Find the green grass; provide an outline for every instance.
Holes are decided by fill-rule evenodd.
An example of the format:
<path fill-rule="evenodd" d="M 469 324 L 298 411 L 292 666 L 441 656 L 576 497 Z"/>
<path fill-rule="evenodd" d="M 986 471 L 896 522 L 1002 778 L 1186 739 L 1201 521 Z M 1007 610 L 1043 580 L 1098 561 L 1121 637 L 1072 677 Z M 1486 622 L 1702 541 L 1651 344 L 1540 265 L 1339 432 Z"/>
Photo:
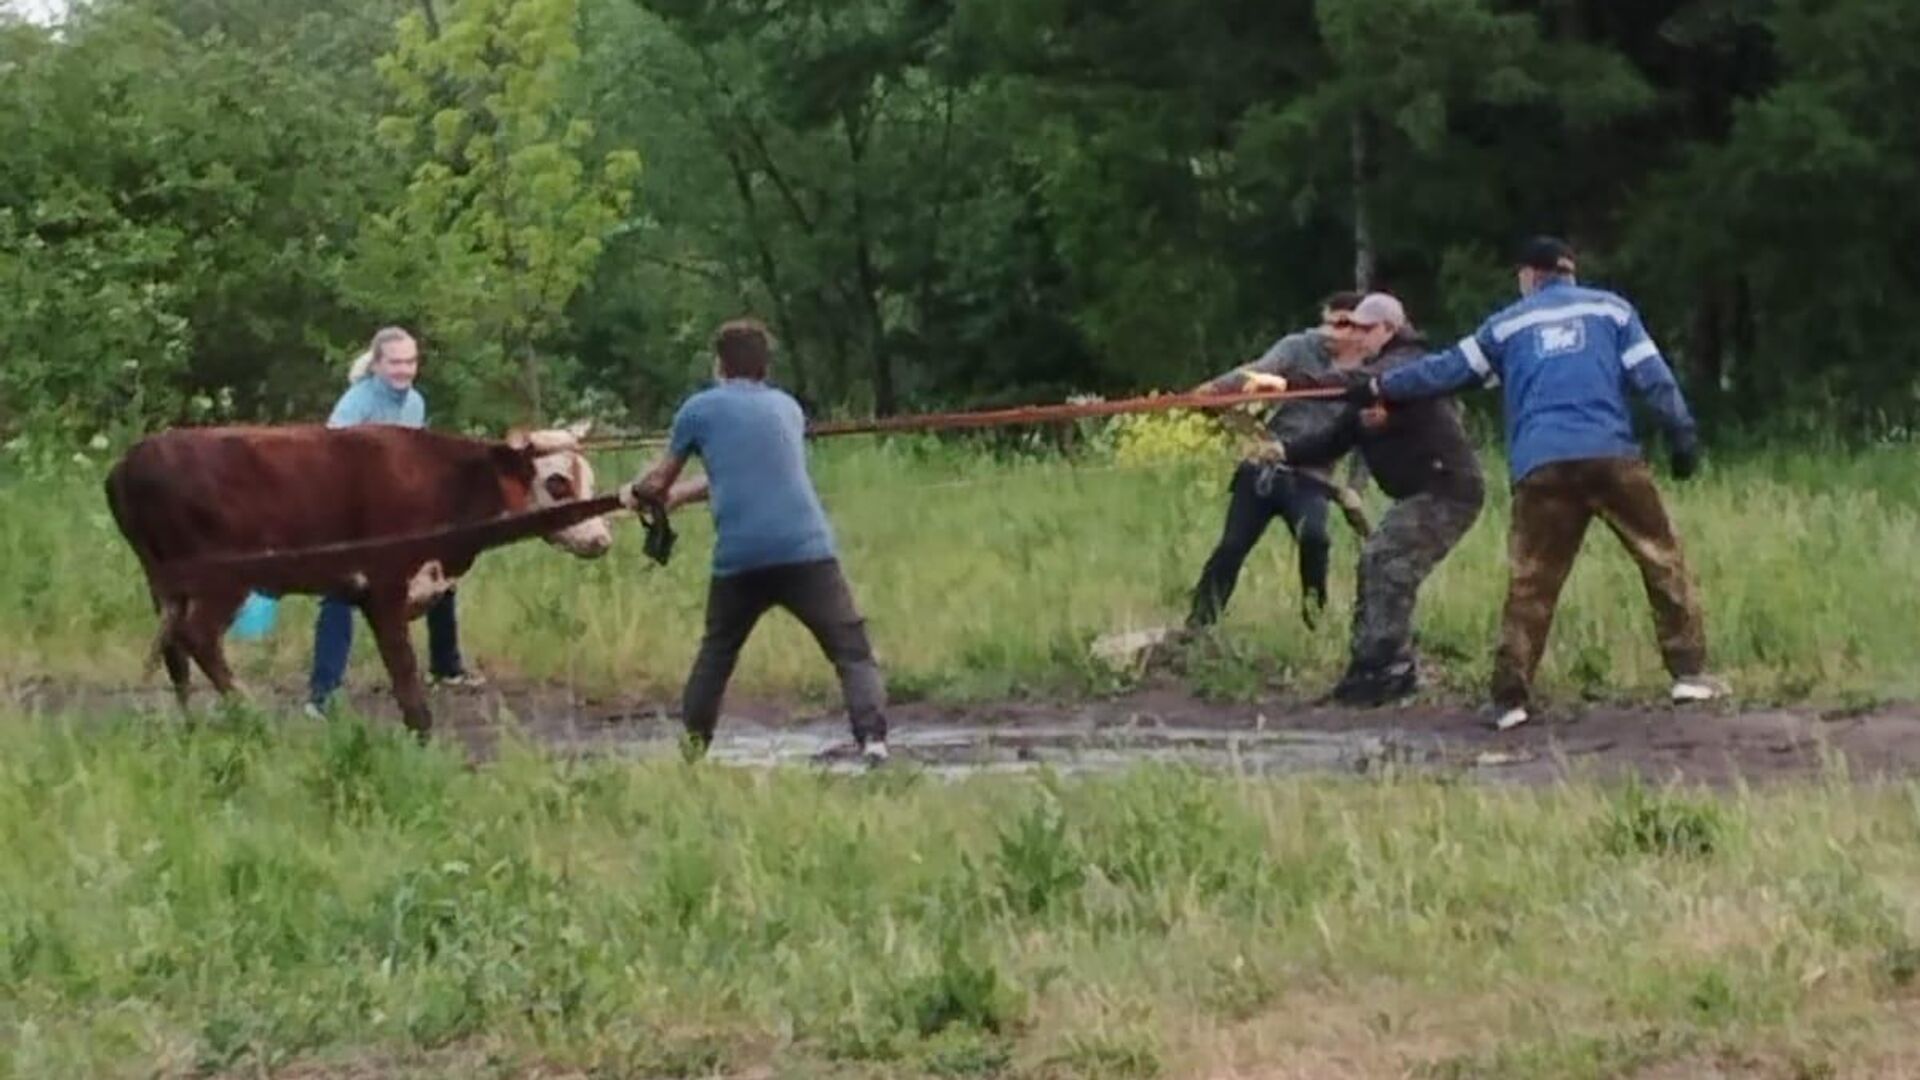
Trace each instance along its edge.
<path fill-rule="evenodd" d="M 1226 468 L 1214 462 L 1126 468 L 1055 460 L 1008 460 L 911 441 L 821 443 L 815 469 L 882 659 L 898 692 L 956 698 L 1103 689 L 1109 677 L 1086 662 L 1087 641 L 1110 630 L 1177 622 L 1222 520 Z M 1906 446 L 1847 455 L 1769 453 L 1723 464 L 1692 484 L 1665 484 L 1702 588 L 1716 665 L 1751 699 L 1910 697 L 1917 685 L 1910 597 L 1920 596 L 1920 464 Z M 704 510 L 681 515 L 682 544 L 673 565 L 661 571 L 640 557 L 638 530 L 623 526 L 614 554 L 590 565 L 534 543 L 485 555 L 461 593 L 467 648 L 492 674 L 569 681 L 591 691 L 671 692 L 683 677 L 698 639 L 711 534 Z M 137 678 L 153 624 L 132 560 L 107 516 L 94 471 L 77 467 L 71 477 L 0 480 L 0 623 L 8 631 L 0 682 L 39 676 L 112 682 Z M 1327 632 L 1309 635 L 1300 624 L 1291 544 L 1279 529 L 1252 557 L 1225 625 L 1227 659 L 1204 670 L 1196 690 L 1234 694 L 1275 684 L 1316 692 L 1338 674 L 1355 551 L 1351 536 L 1336 523 L 1336 605 Z M 1604 528 L 1595 528 L 1562 602 L 1543 677 L 1547 692 L 1564 698 L 1650 694 L 1664 681 L 1637 572 Z M 1488 669 L 1505 582 L 1506 494 L 1496 491 L 1481 521 L 1424 591 L 1418 629 L 1436 668 L 1459 693 L 1477 694 Z M 798 626 L 776 616 L 748 648 L 735 687 L 755 695 L 825 697 L 832 676 Z M 287 680 L 304 668 L 313 602 L 291 599 L 270 642 L 234 650 L 248 678 Z M 630 455 L 600 462 L 603 476 L 627 476 L 639 462 Z M 362 679 L 383 682 L 371 647 L 356 650 Z"/>
<path fill-rule="evenodd" d="M 1683 792 L 1576 785 L 1540 791 L 1395 781 L 1266 783 L 1156 769 L 1076 782 L 988 777 L 948 784 L 901 773 L 857 777 L 551 758 L 520 746 L 482 770 L 379 724 L 290 727 L 236 714 L 197 729 L 157 728 L 146 720 L 0 719 L 0 1076 L 256 1075 L 295 1063 L 348 1075 L 535 1075 L 732 1075 L 771 1062 L 786 1076 L 1261 1076 L 1600 1077 L 1731 1054 L 1812 1071 L 1890 1061 L 1910 1045 L 1920 941 L 1920 786 L 1853 788 L 1844 781 L 1710 799 Z"/>
<path fill-rule="evenodd" d="M 1855 787 L 1838 770 L 1826 782 L 1724 794 L 1578 783 L 1537 791 L 1391 779 L 1269 782 L 1151 768 L 1104 778 L 932 780 L 905 770 L 857 778 L 612 760 L 571 761 L 510 741 L 499 761 L 473 768 L 449 746 L 416 747 L 387 721 L 297 725 L 229 709 L 194 727 L 121 716 L 0 716 L 0 1077 L 231 1076 L 1355 1077 L 1904 1076 L 1920 1074 L 1911 1004 L 1920 989 L 1920 785 Z M 1219 524 L 1223 470 L 1196 465 L 1117 470 L 897 444 L 823 445 L 820 479 L 895 686 L 948 697 L 1105 688 L 1083 649 L 1097 632 L 1174 620 Z M 1754 697 L 1908 695 L 1920 466 L 1892 451 L 1826 461 L 1810 455 L 1757 456 L 1669 490 L 1702 580 L 1720 664 Z M 630 531 L 609 560 L 585 565 L 532 544 L 485 558 L 463 598 L 469 648 L 495 673 L 657 694 L 679 683 L 699 626 L 708 531 L 695 512 L 674 566 L 649 570 Z M 0 683 L 38 676 L 112 684 L 136 677 L 153 623 L 88 469 L 69 477 L 0 479 Z M 1662 680 L 1634 570 L 1602 533 L 1573 577 L 1550 656 L 1548 688 L 1563 696 L 1650 693 Z M 1289 544 L 1256 554 L 1226 629 L 1226 658 L 1205 667 L 1195 689 L 1230 694 L 1275 681 L 1317 689 L 1342 661 L 1341 634 L 1303 635 L 1296 620 Z M 1483 678 L 1503 584 L 1504 496 L 1427 590 L 1421 623 L 1428 649 L 1463 693 Z M 749 650 L 738 685 L 766 696 L 825 695 L 828 673 L 796 626 L 777 620 Z M 253 679 L 289 679 L 304 666 L 309 603 L 291 600 L 275 638 L 240 652 Z M 1341 532 L 1343 589 L 1353 546 Z"/>

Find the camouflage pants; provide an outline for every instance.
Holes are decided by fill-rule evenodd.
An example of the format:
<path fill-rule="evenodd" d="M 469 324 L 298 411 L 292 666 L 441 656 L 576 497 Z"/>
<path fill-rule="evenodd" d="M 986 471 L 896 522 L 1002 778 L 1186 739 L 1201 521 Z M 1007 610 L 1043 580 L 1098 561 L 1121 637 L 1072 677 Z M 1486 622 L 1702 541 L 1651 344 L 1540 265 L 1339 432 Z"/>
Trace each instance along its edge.
<path fill-rule="evenodd" d="M 1412 659 L 1412 621 L 1418 593 L 1424 581 L 1474 524 L 1483 503 L 1477 492 L 1471 495 L 1425 493 L 1395 502 L 1362 547 L 1351 643 L 1351 668 L 1357 672 L 1382 672 L 1391 666 Z"/>
<path fill-rule="evenodd" d="M 1493 700 L 1501 707 L 1522 706 L 1530 700 L 1532 679 L 1542 655 L 1560 593 L 1592 519 L 1597 516 L 1612 530 L 1638 565 L 1653 612 L 1660 647 L 1667 669 L 1675 678 L 1702 673 L 1706 660 L 1704 622 L 1683 552 L 1646 462 L 1632 459 L 1591 459 L 1550 463 L 1527 475 L 1515 488 L 1509 545 L 1510 579 L 1492 685 Z"/>

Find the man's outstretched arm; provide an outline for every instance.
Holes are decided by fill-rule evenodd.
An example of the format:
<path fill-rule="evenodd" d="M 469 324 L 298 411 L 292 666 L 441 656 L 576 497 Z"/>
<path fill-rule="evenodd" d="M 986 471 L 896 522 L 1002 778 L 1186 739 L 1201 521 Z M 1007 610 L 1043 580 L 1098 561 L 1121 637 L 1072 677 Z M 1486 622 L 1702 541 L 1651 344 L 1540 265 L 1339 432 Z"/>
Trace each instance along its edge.
<path fill-rule="evenodd" d="M 1445 350 L 1393 369 L 1376 380 L 1378 397 L 1389 402 L 1417 400 L 1445 395 L 1476 384 L 1492 387 L 1499 384 L 1499 351 L 1488 328 L 1484 327 Z"/>
<path fill-rule="evenodd" d="M 623 498 L 632 503 L 645 502 L 664 503 L 685 465 L 687 460 L 686 456 L 669 453 L 659 458 L 622 491 Z"/>

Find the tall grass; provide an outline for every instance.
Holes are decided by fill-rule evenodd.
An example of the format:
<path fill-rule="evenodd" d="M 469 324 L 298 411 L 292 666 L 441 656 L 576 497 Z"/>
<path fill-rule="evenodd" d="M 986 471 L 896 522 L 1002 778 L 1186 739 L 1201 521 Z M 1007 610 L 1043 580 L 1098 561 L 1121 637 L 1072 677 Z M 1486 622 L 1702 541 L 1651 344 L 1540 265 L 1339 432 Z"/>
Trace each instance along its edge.
<path fill-rule="evenodd" d="M 285 725 L 227 710 L 197 728 L 113 717 L 0 717 L 0 1078 L 197 1075 L 634 1076 L 1000 1076 L 1595 1077 L 1687 1074 L 1920 1076 L 1911 1006 L 1920 971 L 1920 785 L 1853 788 L 1839 772 L 1825 783 L 1710 799 L 1683 791 L 1575 784 L 1537 792 L 1386 779 L 1273 783 L 1160 769 L 1069 781 L 982 777 L 947 784 L 903 771 L 856 778 L 557 757 L 517 742 L 477 770 L 446 746 L 416 747 L 390 724 Z M 1120 470 L 900 443 L 821 446 L 817 473 L 895 685 L 948 696 L 1107 686 L 1083 649 L 1096 632 L 1174 620 L 1219 524 L 1225 470 L 1200 463 Z M 1721 666 L 1751 695 L 1908 694 L 1920 467 L 1891 451 L 1832 461 L 1780 453 L 1724 466 L 1669 493 L 1699 573 Z M 468 647 L 492 672 L 656 693 L 679 682 L 700 627 L 709 526 L 693 512 L 675 565 L 652 570 L 629 533 L 609 560 L 586 565 L 532 544 L 486 556 L 462 597 Z M 40 676 L 115 683 L 135 676 L 153 625 L 135 572 L 85 469 L 65 478 L 0 478 L 0 682 Z M 1602 534 L 1570 582 L 1549 663 L 1549 688 L 1563 695 L 1643 692 L 1662 680 L 1635 571 Z M 1253 560 L 1224 632 L 1227 659 L 1200 668 L 1196 689 L 1234 693 L 1272 681 L 1318 688 L 1342 660 L 1342 633 L 1300 630 L 1288 543 L 1279 539 Z M 1501 496 L 1427 590 L 1420 623 L 1428 652 L 1467 691 L 1483 676 L 1502 589 L 1505 499 Z M 739 685 L 762 695 L 823 694 L 828 673 L 797 626 L 775 620 L 747 654 Z M 307 602 L 290 600 L 275 638 L 240 653 L 254 679 L 288 678 L 305 663 Z M 1353 543 L 1342 534 L 1339 573 L 1350 576 Z"/>
<path fill-rule="evenodd" d="M 294 1060 L 361 1068 L 350 1075 L 531 1075 L 536 1064 L 606 1076 L 715 1076 L 777 1061 L 784 1075 L 1261 1076 L 1603 1077 L 1662 1061 L 1710 1063 L 1728 1051 L 1810 1075 L 1910 1052 L 1912 1025 L 1899 1019 L 1920 965 L 1920 787 L 1852 789 L 1843 782 L 1703 802 L 1680 792 L 1574 786 L 1539 792 L 1389 781 L 1268 784 L 1158 769 L 1070 783 L 994 777 L 942 784 L 899 773 L 857 777 L 550 758 L 524 747 L 477 771 L 443 748 L 418 748 L 388 724 L 290 728 L 241 715 L 195 730 L 116 720 L 0 719 L 0 1076 L 254 1075 Z"/>
<path fill-rule="evenodd" d="M 820 444 L 815 470 L 878 648 L 898 691 L 955 697 L 1088 690 L 1107 678 L 1085 660 L 1088 640 L 1110 630 L 1176 622 L 1221 522 L 1227 468 L 1211 461 L 1131 468 L 995 456 L 905 441 Z M 1912 694 L 1916 686 L 1913 604 L 1920 591 L 1920 464 L 1906 447 L 1842 456 L 1773 452 L 1722 464 L 1691 484 L 1664 484 L 1701 584 L 1716 664 L 1753 698 Z M 672 566 L 657 570 L 639 556 L 637 531 L 623 531 L 613 556 L 588 565 L 534 543 L 484 556 L 460 595 L 467 648 L 492 674 L 572 681 L 587 690 L 662 693 L 678 685 L 699 638 L 711 528 L 704 510 L 681 515 L 682 545 Z M 132 560 L 108 519 L 95 475 L 81 469 L 68 478 L 0 480 L 0 681 L 45 676 L 120 682 L 136 677 L 153 624 Z M 1250 562 L 1223 629 L 1226 660 L 1203 668 L 1197 689 L 1233 693 L 1271 683 L 1317 691 L 1341 664 L 1356 544 L 1336 523 L 1336 613 L 1317 635 L 1300 625 L 1291 543 L 1278 527 Z M 1544 675 L 1549 694 L 1610 696 L 1648 692 L 1663 680 L 1637 572 L 1604 529 L 1596 526 L 1560 607 Z M 1506 495 L 1496 490 L 1480 523 L 1425 589 L 1418 628 L 1437 670 L 1461 692 L 1476 693 L 1486 673 L 1504 588 Z M 819 696 L 831 677 L 800 628 L 776 616 L 749 647 L 735 685 L 745 694 Z M 296 598 L 284 606 L 281 627 L 267 644 L 235 650 L 252 679 L 285 679 L 304 664 L 313 604 Z M 640 463 L 630 454 L 600 462 L 603 476 L 627 476 Z M 362 678 L 381 680 L 372 648 L 357 650 Z"/>

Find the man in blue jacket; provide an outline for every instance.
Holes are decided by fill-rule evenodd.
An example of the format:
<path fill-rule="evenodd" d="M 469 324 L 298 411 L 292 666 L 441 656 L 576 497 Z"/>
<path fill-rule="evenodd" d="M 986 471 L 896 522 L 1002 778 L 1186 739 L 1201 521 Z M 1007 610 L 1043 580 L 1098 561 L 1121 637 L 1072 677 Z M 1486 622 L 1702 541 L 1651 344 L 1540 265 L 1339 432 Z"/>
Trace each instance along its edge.
<path fill-rule="evenodd" d="M 1727 695 L 1727 685 L 1706 673 L 1706 641 L 1702 614 L 1680 544 L 1631 428 L 1629 393 L 1652 408 L 1667 435 L 1675 477 L 1685 479 L 1697 470 L 1699 453 L 1696 425 L 1672 373 L 1632 305 L 1618 295 L 1577 284 L 1574 251 L 1561 240 L 1543 236 L 1525 243 L 1516 262 L 1521 300 L 1488 319 L 1475 333 L 1448 349 L 1354 387 L 1349 396 L 1358 404 L 1407 402 L 1446 394 L 1471 385 L 1502 386 L 1513 492 L 1509 586 L 1491 689 L 1501 731 L 1528 721 L 1533 677 L 1543 651 L 1558 597 L 1592 519 L 1597 516 L 1615 533 L 1641 568 L 1676 703 L 1702 702 Z"/>

